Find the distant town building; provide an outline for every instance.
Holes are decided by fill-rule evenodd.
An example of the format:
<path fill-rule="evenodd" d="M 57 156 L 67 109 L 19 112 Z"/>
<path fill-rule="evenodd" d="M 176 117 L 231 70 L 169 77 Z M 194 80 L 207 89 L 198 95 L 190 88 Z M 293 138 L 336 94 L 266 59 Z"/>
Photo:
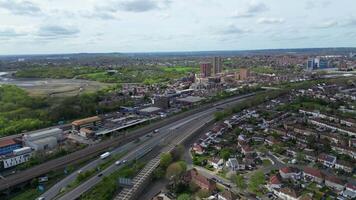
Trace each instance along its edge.
<path fill-rule="evenodd" d="M 307 60 L 307 70 L 311 70 L 324 69 L 331 67 L 331 66 L 328 60 L 324 58 L 320 57 L 312 57 Z"/>
<path fill-rule="evenodd" d="M 212 73 L 215 77 L 219 72 L 220 74 L 222 71 L 222 62 L 220 57 L 214 57 L 213 60 L 213 66 Z"/>
<path fill-rule="evenodd" d="M 239 78 L 237 79 L 242 80 L 247 80 L 250 75 L 250 70 L 247 68 L 241 68 L 239 74 Z"/>
<path fill-rule="evenodd" d="M 212 67 L 211 63 L 200 63 L 200 69 L 201 75 L 203 78 L 211 76 Z"/>

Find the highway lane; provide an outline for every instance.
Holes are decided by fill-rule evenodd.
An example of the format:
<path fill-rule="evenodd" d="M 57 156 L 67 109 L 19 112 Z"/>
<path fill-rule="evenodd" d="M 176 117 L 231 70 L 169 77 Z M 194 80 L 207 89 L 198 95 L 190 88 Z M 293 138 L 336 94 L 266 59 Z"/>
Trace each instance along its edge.
<path fill-rule="evenodd" d="M 155 134 L 151 139 L 138 146 L 136 149 L 124 156 L 121 160 L 126 160 L 129 162 L 135 160 L 138 154 L 144 149 L 149 149 L 154 147 L 158 145 L 167 144 L 166 141 L 168 141 L 172 138 L 179 136 L 178 132 L 180 131 L 179 128 L 183 124 L 191 124 L 192 127 L 188 128 L 193 128 L 201 124 L 197 123 L 198 117 L 202 117 L 205 115 L 210 115 L 212 111 L 204 111 L 204 112 L 193 115 L 187 119 L 180 120 L 170 125 L 165 126 L 161 128 L 159 133 Z M 86 181 L 82 184 L 73 190 L 67 193 L 60 198 L 60 200 L 69 200 L 77 198 L 82 194 L 87 191 L 101 181 L 103 177 L 109 175 L 113 172 L 123 167 L 125 165 L 118 165 L 113 164 L 101 173 L 103 174 L 101 177 L 95 176 Z M 174 129 L 170 129 L 173 125 Z"/>
<path fill-rule="evenodd" d="M 213 113 L 216 112 L 216 107 L 211 108 L 206 110 L 199 113 L 194 114 L 190 116 L 185 119 L 179 120 L 171 124 L 165 126 L 160 129 L 160 133 L 155 135 L 152 139 L 155 142 L 141 145 L 143 147 L 139 147 L 134 151 L 136 152 L 140 151 L 140 148 L 145 147 L 152 147 L 160 143 L 165 143 L 165 141 L 170 141 L 178 135 L 173 132 L 187 132 L 187 129 L 194 129 L 205 124 L 213 119 Z M 123 166 L 118 166 L 112 165 L 105 171 L 101 177 L 95 176 L 85 182 L 84 183 L 60 198 L 62 200 L 73 199 L 77 198 L 86 191 L 95 185 L 105 176 L 122 167 Z M 238 103 L 234 101 L 232 102 L 227 101 L 229 102 L 225 104 L 216 104 L 216 106 L 228 107 L 232 105 Z M 130 160 L 134 159 L 134 153 L 130 153 L 122 159 Z M 173 141 L 172 146 L 180 141 Z M 181 130 L 180 131 L 181 127 L 188 127 Z M 242 100 L 239 98 L 237 98 L 238 102 Z M 169 134 L 171 136 L 169 139 Z"/>
<path fill-rule="evenodd" d="M 81 173 L 84 173 L 89 170 L 95 169 L 97 166 L 106 161 L 99 158 L 97 158 L 69 175 L 53 186 L 42 195 L 41 196 L 46 198 L 44 199 L 52 199 L 59 194 L 61 190 L 67 186 L 76 179 L 78 175 L 78 171 L 81 171 Z M 129 142 L 129 143 L 114 149 L 110 154 L 115 155 L 126 152 L 136 147 L 137 143 L 133 142 Z M 140 142 L 138 143 L 142 143 L 148 140 L 150 138 L 145 135 L 145 136 L 140 137 Z"/>

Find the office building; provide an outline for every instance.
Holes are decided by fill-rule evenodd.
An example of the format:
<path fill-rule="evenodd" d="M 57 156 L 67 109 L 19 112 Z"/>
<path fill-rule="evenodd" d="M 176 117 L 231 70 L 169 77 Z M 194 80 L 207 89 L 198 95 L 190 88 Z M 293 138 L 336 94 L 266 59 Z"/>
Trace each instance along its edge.
<path fill-rule="evenodd" d="M 29 147 L 22 147 L 24 148 L 17 149 L 12 152 L 11 156 L 5 157 L 0 161 L 0 170 L 2 169 L 6 169 L 26 162 L 29 161 L 30 158 L 32 154 L 32 149 Z"/>
<path fill-rule="evenodd" d="M 330 65 L 329 61 L 324 58 L 318 57 L 314 58 L 309 58 L 307 61 L 307 70 L 308 70 L 325 69 L 330 67 Z"/>
<path fill-rule="evenodd" d="M 211 73 L 212 67 L 211 63 L 200 63 L 200 67 L 201 77 L 204 78 L 211 76 Z"/>
<path fill-rule="evenodd" d="M 213 60 L 213 67 L 212 72 L 213 76 L 215 76 L 220 73 L 222 72 L 222 62 L 220 57 L 214 57 Z"/>

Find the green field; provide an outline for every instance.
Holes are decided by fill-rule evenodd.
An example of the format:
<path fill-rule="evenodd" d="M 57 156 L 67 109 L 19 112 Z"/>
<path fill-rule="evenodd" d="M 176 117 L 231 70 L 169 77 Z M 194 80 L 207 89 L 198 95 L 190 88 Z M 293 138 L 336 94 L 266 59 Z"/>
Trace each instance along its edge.
<path fill-rule="evenodd" d="M 86 67 L 39 67 L 17 71 L 15 75 L 16 77 L 27 78 L 52 78 L 56 79 L 65 78 L 69 78 L 84 79 L 102 82 L 107 83 L 138 83 L 151 84 L 158 83 L 167 82 L 173 79 L 177 79 L 186 76 L 190 72 L 197 72 L 198 68 L 194 67 L 178 66 L 173 67 L 134 67 L 116 68 L 117 73 L 109 74 L 106 70 L 102 68 Z"/>

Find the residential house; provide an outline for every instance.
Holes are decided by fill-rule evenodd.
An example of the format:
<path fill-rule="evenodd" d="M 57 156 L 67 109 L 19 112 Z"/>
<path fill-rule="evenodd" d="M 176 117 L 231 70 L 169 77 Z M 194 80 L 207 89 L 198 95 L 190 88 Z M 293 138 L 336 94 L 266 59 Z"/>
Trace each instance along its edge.
<path fill-rule="evenodd" d="M 272 145 L 277 144 L 280 142 L 278 140 L 271 136 L 269 136 L 265 139 L 265 143 L 269 145 Z"/>
<path fill-rule="evenodd" d="M 223 168 L 224 164 L 224 163 L 223 159 L 222 159 L 218 157 L 213 157 L 209 159 L 208 162 L 209 164 L 213 166 L 214 169 L 218 169 L 219 170 Z"/>
<path fill-rule="evenodd" d="M 324 165 L 325 166 L 330 168 L 334 167 L 334 166 L 336 162 L 337 158 L 334 156 L 323 153 L 318 156 L 318 161 Z"/>
<path fill-rule="evenodd" d="M 334 167 L 336 168 L 334 169 L 339 169 L 349 173 L 352 173 L 354 168 L 353 164 L 349 162 L 342 160 L 337 160 L 337 162 L 336 162 Z"/>
<path fill-rule="evenodd" d="M 242 163 L 242 161 L 239 161 L 235 158 L 229 158 L 225 165 L 232 171 L 245 170 L 245 165 L 246 164 Z"/>
<path fill-rule="evenodd" d="M 239 199 L 237 195 L 231 191 L 229 190 L 224 190 L 224 192 L 218 194 L 218 200 L 235 200 Z"/>
<path fill-rule="evenodd" d="M 301 177 L 301 172 L 298 168 L 292 167 L 282 167 L 284 168 L 280 168 L 279 171 L 280 174 L 283 179 L 300 179 Z"/>
<path fill-rule="evenodd" d="M 203 147 L 199 144 L 194 144 L 192 148 L 192 151 L 196 154 L 201 155 L 205 153 L 205 151 Z"/>
<path fill-rule="evenodd" d="M 251 155 L 255 152 L 254 151 L 249 145 L 244 145 L 242 146 L 241 147 L 241 151 L 246 157 L 247 155 Z"/>
<path fill-rule="evenodd" d="M 305 179 L 309 179 L 317 183 L 321 184 L 323 181 L 324 176 L 321 171 L 313 168 L 307 167 L 305 167 L 303 171 L 303 174 Z"/>
<path fill-rule="evenodd" d="M 301 196 L 300 190 L 295 189 L 287 187 L 285 187 L 279 190 L 275 190 L 275 194 L 280 198 L 284 200 L 299 200 L 299 199 Z"/>
<path fill-rule="evenodd" d="M 326 176 L 325 179 L 325 185 L 334 189 L 339 190 L 337 191 L 342 191 L 345 187 L 345 183 L 340 179 L 335 176 Z"/>
<path fill-rule="evenodd" d="M 198 186 L 202 189 L 207 190 L 211 192 L 216 190 L 216 183 L 210 179 L 198 173 L 199 172 L 195 169 L 192 169 L 188 171 L 187 172 L 183 179 L 187 182 L 192 182 Z"/>
<path fill-rule="evenodd" d="M 349 183 L 347 184 L 346 185 L 345 189 L 342 193 L 343 196 L 351 199 L 355 199 L 356 197 L 356 185 L 352 184 L 353 183 Z"/>
<path fill-rule="evenodd" d="M 283 185 L 282 182 L 281 178 L 279 174 L 271 176 L 268 183 L 268 187 L 272 189 L 280 189 L 282 186 Z"/>

